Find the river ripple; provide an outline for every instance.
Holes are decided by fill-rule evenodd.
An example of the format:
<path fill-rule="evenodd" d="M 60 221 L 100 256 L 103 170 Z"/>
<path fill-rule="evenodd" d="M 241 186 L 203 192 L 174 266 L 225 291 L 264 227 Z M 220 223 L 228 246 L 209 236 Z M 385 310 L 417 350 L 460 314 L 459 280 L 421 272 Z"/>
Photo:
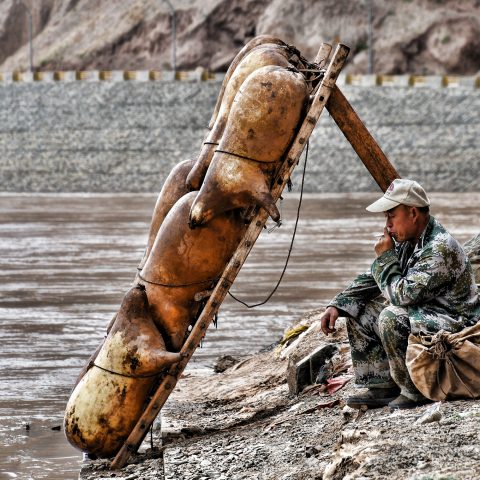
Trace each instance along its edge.
<path fill-rule="evenodd" d="M 2 194 L 0 198 L 0 274 L 2 287 L 0 293 L 0 331 L 2 342 L 0 353 L 1 398 L 0 403 L 0 478 L 73 479 L 78 477 L 80 454 L 68 445 L 61 431 L 51 430 L 62 423 L 63 411 L 76 375 L 102 338 L 106 326 L 130 285 L 145 245 L 150 217 L 156 198 L 152 195 L 100 195 L 96 194 L 18 195 Z M 196 351 L 191 363 L 194 368 L 209 366 L 218 355 L 224 353 L 243 355 L 255 351 L 279 338 L 284 328 L 306 312 L 321 307 L 357 273 L 366 270 L 372 261 L 373 233 L 382 232 L 383 217 L 364 212 L 364 206 L 378 196 L 373 194 L 306 195 L 300 218 L 299 228 L 288 270 L 280 288 L 268 304 L 250 311 L 228 297 L 220 310 L 218 330 L 210 328 L 203 348 Z M 298 198 L 289 194 L 283 204 L 284 224 L 270 233 L 263 232 L 232 288 L 238 296 L 250 304 L 263 300 L 272 289 L 283 267 L 291 238 Z M 480 194 L 456 194 L 432 194 L 434 215 L 463 242 L 479 232 L 478 209 Z"/>

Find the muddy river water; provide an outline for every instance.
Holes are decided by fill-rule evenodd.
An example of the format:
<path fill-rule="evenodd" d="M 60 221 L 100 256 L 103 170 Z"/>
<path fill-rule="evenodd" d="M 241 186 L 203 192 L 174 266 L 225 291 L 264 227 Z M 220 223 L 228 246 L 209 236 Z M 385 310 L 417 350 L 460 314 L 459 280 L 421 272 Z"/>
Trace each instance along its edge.
<path fill-rule="evenodd" d="M 82 455 L 68 444 L 61 429 L 63 412 L 70 390 L 81 367 L 103 337 L 105 328 L 131 283 L 145 244 L 150 217 L 156 199 L 154 195 L 70 195 L 4 195 L 0 196 L 0 336 L 0 479 L 77 479 Z M 219 354 L 245 355 L 280 339 L 284 328 L 309 311 L 321 307 L 356 274 L 367 269 L 373 258 L 373 234 L 382 231 L 383 219 L 381 215 L 368 214 L 363 208 L 378 194 L 324 194 L 305 196 L 290 264 L 280 288 L 267 305 L 249 310 L 227 297 L 220 311 L 218 329 L 210 328 L 202 349 L 196 351 L 190 368 L 209 367 Z M 249 303 L 261 301 L 269 294 L 282 270 L 291 239 L 298 198 L 292 194 L 283 201 L 283 225 L 269 232 L 264 230 L 232 288 L 235 294 Z M 478 212 L 480 193 L 466 194 L 432 194 L 434 215 L 463 242 L 480 231 Z"/>

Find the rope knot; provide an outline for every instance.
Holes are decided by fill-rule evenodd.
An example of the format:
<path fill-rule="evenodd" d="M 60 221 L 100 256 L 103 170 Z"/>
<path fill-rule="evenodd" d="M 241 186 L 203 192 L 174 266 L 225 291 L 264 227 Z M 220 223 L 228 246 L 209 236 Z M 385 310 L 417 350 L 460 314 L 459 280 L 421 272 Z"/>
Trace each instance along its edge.
<path fill-rule="evenodd" d="M 431 342 L 431 346 L 429 350 L 433 357 L 437 359 L 445 359 L 452 346 L 450 339 L 450 334 L 447 332 L 442 330 L 435 334 L 432 338 Z"/>

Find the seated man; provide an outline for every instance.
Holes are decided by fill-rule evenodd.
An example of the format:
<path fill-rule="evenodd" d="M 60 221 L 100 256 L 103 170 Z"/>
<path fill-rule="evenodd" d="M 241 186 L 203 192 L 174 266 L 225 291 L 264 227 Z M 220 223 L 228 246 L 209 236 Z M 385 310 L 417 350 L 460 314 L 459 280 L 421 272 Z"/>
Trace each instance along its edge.
<path fill-rule="evenodd" d="M 480 319 L 480 302 L 472 268 L 461 246 L 429 212 L 430 202 L 423 188 L 415 181 L 404 179 L 393 180 L 383 197 L 366 208 L 371 212 L 384 212 L 386 223 L 383 234 L 375 245 L 376 258 L 369 272 L 360 275 L 342 292 L 333 299 L 321 317 L 321 328 L 325 334 L 333 332 L 337 318 L 341 315 L 347 317 L 347 328 L 357 385 L 367 387 L 365 393 L 350 397 L 346 403 L 356 409 L 363 405 L 373 408 L 387 405 L 393 408 L 411 408 L 426 402 L 411 380 L 405 362 L 409 334 L 423 332 L 434 333 L 442 329 L 451 332 L 456 332 L 474 324 Z"/>

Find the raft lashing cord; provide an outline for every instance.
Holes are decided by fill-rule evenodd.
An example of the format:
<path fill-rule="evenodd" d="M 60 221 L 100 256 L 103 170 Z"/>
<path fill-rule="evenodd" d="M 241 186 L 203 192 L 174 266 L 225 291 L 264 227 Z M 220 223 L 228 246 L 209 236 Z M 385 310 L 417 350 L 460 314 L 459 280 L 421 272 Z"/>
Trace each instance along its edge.
<path fill-rule="evenodd" d="M 304 187 L 304 183 L 309 150 L 309 143 L 307 140 L 306 149 L 302 177 L 299 201 L 297 209 L 296 219 L 291 241 L 287 256 L 283 270 L 274 288 L 264 301 L 251 305 L 250 305 L 236 297 L 236 296 L 228 290 L 228 294 L 236 301 L 240 303 L 248 308 L 254 308 L 266 304 L 271 298 L 275 293 L 280 285 L 286 271 L 293 247 L 297 229 L 299 220 L 303 196 Z"/>
<path fill-rule="evenodd" d="M 145 378 L 149 378 L 158 377 L 162 375 L 167 371 L 164 369 L 161 371 L 153 374 L 145 375 L 132 375 L 118 372 L 108 369 L 104 368 L 92 361 L 88 363 L 88 370 L 91 368 L 95 367 L 101 370 L 111 374 L 120 376 L 128 378 L 140 379 Z"/>

